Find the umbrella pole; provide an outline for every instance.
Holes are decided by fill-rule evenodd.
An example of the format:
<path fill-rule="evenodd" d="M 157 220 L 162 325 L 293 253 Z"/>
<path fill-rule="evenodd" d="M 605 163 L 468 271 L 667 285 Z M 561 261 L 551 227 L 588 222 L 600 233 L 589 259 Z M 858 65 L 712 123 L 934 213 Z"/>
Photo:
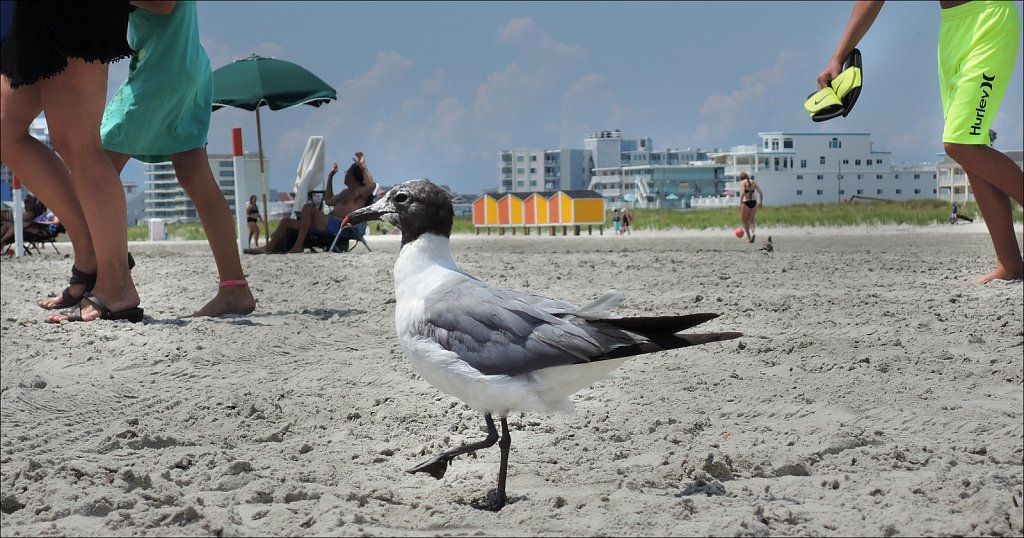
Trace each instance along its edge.
<path fill-rule="evenodd" d="M 268 182 L 264 168 L 264 155 L 262 143 L 260 112 L 260 107 L 257 105 L 256 112 L 257 130 L 259 157 L 260 171 L 263 189 L 262 197 L 263 205 L 263 211 L 265 239 L 268 244 L 270 240 L 269 224 L 268 201 Z"/>

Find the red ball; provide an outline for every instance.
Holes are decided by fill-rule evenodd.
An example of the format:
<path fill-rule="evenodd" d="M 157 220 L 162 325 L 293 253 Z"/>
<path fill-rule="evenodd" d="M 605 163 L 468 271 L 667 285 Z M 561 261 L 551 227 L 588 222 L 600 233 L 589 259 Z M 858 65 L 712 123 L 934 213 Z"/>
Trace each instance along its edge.
<path fill-rule="evenodd" d="M 735 234 L 737 238 L 741 238 L 743 237 L 745 232 L 743 228 L 739 227 L 735 229 Z"/>

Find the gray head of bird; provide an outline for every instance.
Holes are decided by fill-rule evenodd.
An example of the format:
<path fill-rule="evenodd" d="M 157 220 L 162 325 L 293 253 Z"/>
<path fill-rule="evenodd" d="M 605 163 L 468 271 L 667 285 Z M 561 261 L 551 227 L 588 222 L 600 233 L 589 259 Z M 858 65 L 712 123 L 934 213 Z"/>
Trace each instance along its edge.
<path fill-rule="evenodd" d="M 415 240 L 425 233 L 430 233 L 445 237 L 450 237 L 454 212 L 450 197 L 446 191 L 428 180 L 410 180 L 389 190 L 381 199 L 370 205 L 352 212 L 343 220 L 343 225 L 348 224 L 354 225 L 373 220 L 379 220 L 402 230 L 402 245 L 407 244 Z"/>

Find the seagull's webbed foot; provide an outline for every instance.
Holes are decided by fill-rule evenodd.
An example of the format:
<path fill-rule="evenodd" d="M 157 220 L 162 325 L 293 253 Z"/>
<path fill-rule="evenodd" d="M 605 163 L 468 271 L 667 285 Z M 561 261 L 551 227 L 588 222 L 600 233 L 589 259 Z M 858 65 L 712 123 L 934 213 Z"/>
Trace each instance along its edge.
<path fill-rule="evenodd" d="M 449 462 L 454 458 L 446 457 L 442 454 L 428 461 L 422 463 L 406 471 L 411 474 L 419 472 L 427 473 L 436 479 L 440 479 L 446 474 Z"/>
<path fill-rule="evenodd" d="M 471 504 L 472 507 L 481 510 L 496 512 L 500 511 L 507 503 L 507 498 L 504 492 L 496 489 L 490 491 L 487 497 L 479 502 Z"/>
<path fill-rule="evenodd" d="M 428 473 L 436 479 L 441 479 L 445 474 L 449 464 L 456 456 L 472 452 L 484 448 L 492 446 L 498 441 L 499 437 L 492 416 L 488 413 L 484 415 L 488 430 L 488 437 L 478 442 L 467 444 L 447 451 L 406 471 L 411 474 L 419 472 Z"/>

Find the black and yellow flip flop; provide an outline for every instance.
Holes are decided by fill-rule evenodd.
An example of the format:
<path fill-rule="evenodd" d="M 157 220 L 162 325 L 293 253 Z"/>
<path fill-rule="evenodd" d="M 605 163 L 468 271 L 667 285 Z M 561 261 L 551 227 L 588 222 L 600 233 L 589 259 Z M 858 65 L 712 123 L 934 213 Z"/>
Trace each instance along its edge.
<path fill-rule="evenodd" d="M 843 71 L 834 79 L 829 83 L 842 103 L 844 109 L 842 114 L 845 118 L 854 106 L 861 92 L 863 71 L 862 68 L 862 59 L 860 51 L 854 48 L 844 61 L 843 66 Z"/>
<path fill-rule="evenodd" d="M 805 109 L 809 112 L 812 120 L 816 122 L 822 122 L 843 115 L 844 109 L 842 102 L 831 86 L 820 88 L 817 92 L 810 94 L 804 104 Z"/>
<path fill-rule="evenodd" d="M 860 95 L 862 84 L 862 60 L 860 51 L 854 48 L 844 61 L 842 71 L 831 81 L 829 85 L 809 95 L 804 104 L 805 109 L 809 112 L 812 120 L 819 123 L 840 116 L 846 117 L 852 109 Z"/>

